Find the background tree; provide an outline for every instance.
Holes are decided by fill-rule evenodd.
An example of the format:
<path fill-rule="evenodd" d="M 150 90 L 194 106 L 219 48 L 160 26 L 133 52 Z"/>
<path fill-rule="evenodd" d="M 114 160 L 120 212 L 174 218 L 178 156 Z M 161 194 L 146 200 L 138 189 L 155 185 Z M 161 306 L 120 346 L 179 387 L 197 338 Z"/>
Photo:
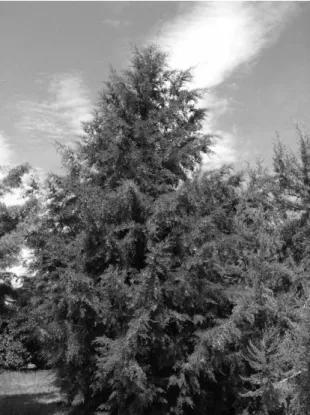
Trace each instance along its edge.
<path fill-rule="evenodd" d="M 305 414 L 310 413 L 309 396 L 309 341 L 310 337 L 309 324 L 309 277 L 308 272 L 309 266 L 309 226 L 310 164 L 310 147 L 309 134 L 306 128 L 298 126 L 296 128 L 299 140 L 299 150 L 295 154 L 289 150 L 278 140 L 275 147 L 274 160 L 275 169 L 276 173 L 275 180 L 277 187 L 276 198 L 288 218 L 286 226 L 283 228 L 282 235 L 284 243 L 283 255 L 292 258 L 298 267 L 294 283 L 295 291 L 295 296 L 300 299 L 301 304 L 300 308 L 299 341 L 297 349 L 298 351 L 298 359 L 295 372 L 290 381 L 294 387 L 294 398 L 292 402 L 292 413 L 301 414 Z"/>
<path fill-rule="evenodd" d="M 29 165 L 21 165 L 11 169 L 2 169 L 3 176 L 0 182 L 0 196 L 3 200 L 0 204 L 0 277 L 1 281 L 0 304 L 0 370 L 21 368 L 31 357 L 31 354 L 27 347 L 28 338 L 31 331 L 29 327 L 26 329 L 28 322 L 27 313 L 24 313 L 21 306 L 26 293 L 25 286 L 22 289 L 20 284 L 16 285 L 16 282 L 20 282 L 12 270 L 12 266 L 21 265 L 23 260 L 21 256 L 22 249 L 26 247 L 26 234 L 34 216 L 37 211 L 37 197 L 38 183 Z M 19 193 L 20 200 L 15 204 L 6 204 L 5 202 L 9 196 L 17 192 Z M 24 181 L 27 175 L 27 182 Z"/>

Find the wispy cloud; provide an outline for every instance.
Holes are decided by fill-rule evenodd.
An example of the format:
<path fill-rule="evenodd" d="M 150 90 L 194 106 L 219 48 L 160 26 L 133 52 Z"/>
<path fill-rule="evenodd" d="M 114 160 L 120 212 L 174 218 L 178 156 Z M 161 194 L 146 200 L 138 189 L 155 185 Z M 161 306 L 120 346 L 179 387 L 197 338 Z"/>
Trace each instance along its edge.
<path fill-rule="evenodd" d="M 234 147 L 237 138 L 231 133 L 220 131 L 218 125 L 219 116 L 225 114 L 231 107 L 231 97 L 226 97 L 221 99 L 217 96 L 216 87 L 228 79 L 241 65 L 252 64 L 258 57 L 261 51 L 275 42 L 288 21 L 296 14 L 298 6 L 292 2 L 201 2 L 181 5 L 182 13 L 163 27 L 158 41 L 169 53 L 171 66 L 183 69 L 192 67 L 194 76 L 194 86 L 208 88 L 209 90 L 204 103 L 211 109 L 210 118 L 206 123 L 205 128 L 208 132 L 216 130 L 225 137 L 213 148 L 217 153 L 217 159 L 223 162 L 234 162 L 237 156 Z"/>
<path fill-rule="evenodd" d="M 58 74 L 42 81 L 45 91 L 46 98 L 42 100 L 38 99 L 31 99 L 20 101 L 18 107 L 21 117 L 17 126 L 28 138 L 36 140 L 57 140 L 66 142 L 74 140 L 82 133 L 82 129 L 81 122 L 88 121 L 91 117 L 91 103 L 88 91 L 80 74 Z"/>
<path fill-rule="evenodd" d="M 11 160 L 12 156 L 13 153 L 9 142 L 7 137 L 5 136 L 3 132 L 0 131 L 0 166 L 3 166 L 11 164 Z"/>

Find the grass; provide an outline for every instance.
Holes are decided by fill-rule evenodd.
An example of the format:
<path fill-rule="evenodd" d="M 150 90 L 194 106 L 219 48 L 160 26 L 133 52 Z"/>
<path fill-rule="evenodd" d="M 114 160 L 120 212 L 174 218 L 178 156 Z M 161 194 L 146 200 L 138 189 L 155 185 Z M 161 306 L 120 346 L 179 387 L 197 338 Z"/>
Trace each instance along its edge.
<path fill-rule="evenodd" d="M 56 385 L 56 379 L 53 371 L 37 371 L 33 372 L 5 372 L 0 374 L 0 411 L 1 415 L 65 415 L 66 413 L 62 407 L 64 399 Z"/>

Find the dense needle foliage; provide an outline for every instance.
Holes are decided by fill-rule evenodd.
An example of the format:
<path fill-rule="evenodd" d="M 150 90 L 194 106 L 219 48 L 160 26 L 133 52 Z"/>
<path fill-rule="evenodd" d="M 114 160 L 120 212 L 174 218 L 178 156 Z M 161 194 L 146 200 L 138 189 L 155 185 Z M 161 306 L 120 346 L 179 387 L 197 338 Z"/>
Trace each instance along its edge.
<path fill-rule="evenodd" d="M 120 75 L 113 71 L 103 89 L 92 121 L 84 125 L 84 133 L 75 149 L 61 147 L 66 174 L 62 176 L 50 175 L 45 184 L 41 213 L 25 236 L 36 257 L 31 267 L 37 273 L 30 286 L 33 294 L 28 302 L 28 320 L 36 324 L 35 332 L 50 366 L 55 367 L 67 393 L 72 413 L 111 415 L 196 415 L 201 414 L 302 415 L 310 412 L 308 368 L 310 364 L 309 289 L 308 275 L 309 247 L 310 144 L 306 132 L 299 130 L 300 154 L 294 156 L 278 142 L 275 147 L 274 160 L 275 172 L 271 174 L 261 166 L 238 173 L 228 166 L 202 173 L 200 167 L 203 155 L 210 153 L 212 138 L 202 133 L 206 110 L 198 107 L 201 91 L 190 88 L 191 72 L 169 69 L 165 55 L 153 45 L 144 49 L 134 51 L 130 68 Z"/>

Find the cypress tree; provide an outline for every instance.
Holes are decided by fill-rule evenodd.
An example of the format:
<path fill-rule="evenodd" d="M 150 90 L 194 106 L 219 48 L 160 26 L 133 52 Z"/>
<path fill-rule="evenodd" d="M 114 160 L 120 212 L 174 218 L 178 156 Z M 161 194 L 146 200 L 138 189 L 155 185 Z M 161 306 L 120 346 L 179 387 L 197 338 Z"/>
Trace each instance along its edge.
<path fill-rule="evenodd" d="M 198 309 L 207 307 L 207 300 L 194 312 L 196 300 L 200 303 L 201 276 L 190 284 L 190 274 L 197 273 L 192 269 L 181 271 L 183 254 L 189 256 L 192 248 L 188 246 L 185 251 L 181 246 L 184 230 L 193 213 L 186 213 L 188 201 L 184 201 L 179 190 L 199 168 L 203 153 L 209 153 L 211 137 L 202 133 L 202 125 L 206 110 L 196 106 L 202 91 L 188 88 L 192 78 L 189 71 L 172 70 L 168 67 L 166 55 L 153 46 L 134 51 L 130 69 L 120 75 L 113 71 L 102 92 L 92 121 L 84 125 L 85 132 L 76 149 L 60 148 L 68 174 L 64 177 L 51 176 L 48 182 L 46 213 L 42 218 L 41 227 L 29 237 L 36 252 L 36 272 L 37 307 L 35 313 L 40 323 L 42 339 L 51 362 L 58 367 L 60 376 L 66 385 L 71 406 L 81 413 L 93 413 L 101 403 L 101 410 L 110 413 L 146 413 L 157 408 L 162 414 L 171 409 L 176 414 L 193 405 L 191 396 L 199 391 L 198 372 L 188 381 L 184 372 L 187 359 L 194 349 L 193 339 L 188 338 L 201 319 Z M 185 305 L 191 291 L 195 292 L 190 305 Z"/>

